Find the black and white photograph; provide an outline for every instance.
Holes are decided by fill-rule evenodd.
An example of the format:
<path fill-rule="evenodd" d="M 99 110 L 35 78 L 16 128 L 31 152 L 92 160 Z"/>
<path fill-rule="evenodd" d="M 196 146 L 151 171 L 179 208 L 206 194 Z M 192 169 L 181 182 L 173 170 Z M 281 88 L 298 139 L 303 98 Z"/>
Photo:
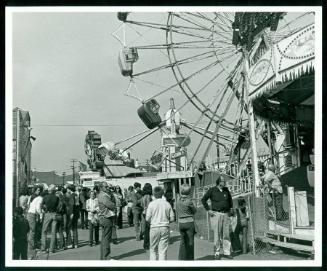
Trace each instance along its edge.
<path fill-rule="evenodd" d="M 6 191 L 6 266 L 54 267 L 58 266 L 85 267 L 200 266 L 322 266 L 322 6 L 293 7 L 264 6 L 212 7 L 86 7 L 6 7 Z"/>

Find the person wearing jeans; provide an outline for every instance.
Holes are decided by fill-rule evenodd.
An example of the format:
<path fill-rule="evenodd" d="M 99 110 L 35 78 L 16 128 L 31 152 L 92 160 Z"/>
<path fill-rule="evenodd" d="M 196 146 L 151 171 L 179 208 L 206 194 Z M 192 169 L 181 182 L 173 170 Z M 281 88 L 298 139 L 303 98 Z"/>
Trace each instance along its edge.
<path fill-rule="evenodd" d="M 67 208 L 67 248 L 77 248 L 78 246 L 78 230 L 77 228 L 79 216 L 79 206 L 78 197 L 76 193 L 75 194 L 76 189 L 74 185 L 69 185 L 67 188 L 67 203 L 68 201 Z M 72 233 L 73 235 L 73 241 L 72 238 Z"/>
<path fill-rule="evenodd" d="M 136 238 L 137 241 L 139 241 L 143 239 L 143 235 L 142 218 L 142 213 L 143 209 L 141 205 L 142 197 L 141 184 L 137 182 L 135 182 L 134 185 L 134 190 L 131 195 L 133 203 L 132 212 L 133 210 L 133 216 Z"/>
<path fill-rule="evenodd" d="M 230 226 L 230 219 L 229 214 L 233 204 L 231 195 L 227 187 L 225 187 L 225 181 L 219 176 L 216 181 L 216 186 L 212 187 L 206 192 L 201 201 L 205 209 L 207 210 L 210 217 L 211 227 L 214 233 L 215 255 L 215 259 L 220 260 L 223 253 L 226 258 L 231 259 L 233 258 L 231 254 Z M 211 210 L 207 202 L 209 198 L 211 201 Z"/>
<path fill-rule="evenodd" d="M 143 189 L 143 196 L 142 200 L 141 205 L 143 209 L 142 218 L 142 223 L 144 231 L 144 240 L 143 247 L 145 250 L 149 250 L 150 242 L 150 225 L 146 220 L 146 212 L 149 204 L 152 200 L 152 185 L 149 183 L 145 183 Z"/>
<path fill-rule="evenodd" d="M 149 203 L 146 214 L 146 221 L 150 223 L 150 260 L 167 260 L 167 251 L 169 243 L 170 232 L 169 223 L 174 221 L 174 213 L 170 204 L 164 199 L 162 197 L 164 193 L 162 187 L 158 186 L 154 188 L 153 192 L 155 199 Z"/>
<path fill-rule="evenodd" d="M 99 241 L 99 217 L 98 219 L 99 205 L 98 200 L 95 196 L 94 190 L 90 192 L 90 197 L 86 202 L 86 209 L 88 213 L 89 234 L 89 245 L 92 246 L 93 244 L 93 234 L 94 236 L 95 244 L 97 245 Z"/>
<path fill-rule="evenodd" d="M 28 236 L 28 259 L 33 259 L 35 254 L 36 244 L 36 233 L 38 225 L 39 224 L 41 220 L 42 212 L 41 205 L 42 207 L 43 198 L 41 195 L 43 188 L 41 186 L 36 188 L 34 192 L 29 199 L 28 202 L 27 220 L 29 224 L 29 228 L 30 230 Z"/>
<path fill-rule="evenodd" d="M 181 195 L 177 203 L 177 213 L 179 225 L 179 229 L 181 237 L 179 252 L 179 260 L 194 260 L 194 239 L 195 231 L 194 216 L 196 209 L 190 197 L 191 191 L 191 187 L 187 184 L 183 184 L 181 187 Z"/>
<path fill-rule="evenodd" d="M 57 227 L 57 231 L 59 234 L 59 245 L 57 241 L 57 248 L 62 249 L 67 249 L 66 244 L 64 236 L 65 228 L 65 222 L 64 218 L 66 217 L 66 213 L 67 209 L 65 199 L 63 194 L 61 191 L 57 191 L 56 195 L 59 197 L 59 202 L 56 214 Z"/>
<path fill-rule="evenodd" d="M 56 218 L 56 214 L 59 202 L 59 198 L 55 195 L 55 187 L 54 185 L 50 185 L 48 191 L 49 189 L 49 194 L 44 197 L 43 201 L 44 211 L 45 211 L 42 229 L 41 246 L 41 250 L 44 252 L 47 248 L 46 243 L 47 235 L 47 231 L 49 227 L 51 228 L 51 232 L 50 251 L 52 254 L 55 250 L 56 228 L 57 222 Z"/>

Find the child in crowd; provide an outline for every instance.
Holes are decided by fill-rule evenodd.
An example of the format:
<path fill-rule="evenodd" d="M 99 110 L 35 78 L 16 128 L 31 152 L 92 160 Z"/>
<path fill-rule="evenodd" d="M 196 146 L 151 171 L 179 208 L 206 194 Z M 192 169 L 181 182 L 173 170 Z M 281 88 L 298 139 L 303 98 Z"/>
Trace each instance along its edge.
<path fill-rule="evenodd" d="M 241 252 L 246 255 L 248 248 L 248 242 L 247 238 L 248 232 L 248 224 L 249 216 L 248 211 L 246 205 L 246 200 L 242 197 L 238 199 L 238 208 L 236 208 L 234 215 L 236 215 L 236 224 L 233 231 L 233 243 L 232 241 L 234 253 L 235 252 Z"/>
<path fill-rule="evenodd" d="M 14 209 L 13 226 L 13 259 L 16 260 L 22 259 L 23 260 L 27 260 L 27 245 L 28 247 L 27 239 L 27 235 L 29 231 L 29 224 L 27 220 L 23 215 L 24 211 L 22 207 L 17 207 Z"/>

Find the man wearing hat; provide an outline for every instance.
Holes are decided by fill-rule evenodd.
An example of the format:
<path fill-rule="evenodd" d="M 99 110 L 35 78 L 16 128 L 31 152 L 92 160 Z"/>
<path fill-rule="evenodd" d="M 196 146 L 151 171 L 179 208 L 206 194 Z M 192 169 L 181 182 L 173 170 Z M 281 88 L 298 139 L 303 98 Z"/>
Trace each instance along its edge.
<path fill-rule="evenodd" d="M 41 245 L 41 249 L 44 253 L 45 252 L 47 248 L 46 247 L 47 231 L 50 226 L 51 228 L 51 234 L 50 249 L 50 253 L 53 253 L 55 249 L 56 226 L 56 213 L 59 202 L 59 198 L 55 195 L 55 185 L 51 184 L 48 189 L 49 193 L 44 197 L 43 201 L 44 219 L 42 229 Z"/>

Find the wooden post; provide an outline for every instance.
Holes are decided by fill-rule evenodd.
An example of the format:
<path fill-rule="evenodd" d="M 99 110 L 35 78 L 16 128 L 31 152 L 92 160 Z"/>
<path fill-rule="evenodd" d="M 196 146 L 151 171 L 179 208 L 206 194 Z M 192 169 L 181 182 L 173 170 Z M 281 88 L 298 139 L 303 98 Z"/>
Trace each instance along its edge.
<path fill-rule="evenodd" d="M 256 128 L 255 123 L 253 110 L 253 106 L 251 101 L 249 101 L 249 81 L 248 77 L 249 67 L 249 56 L 245 46 L 243 47 L 244 67 L 243 69 L 244 73 L 244 77 L 245 91 L 247 99 L 248 105 L 249 126 L 250 134 L 250 140 L 252 152 L 252 167 L 254 183 L 255 196 L 258 197 L 260 196 L 259 190 L 258 188 L 260 184 L 260 181 L 258 167 L 257 151 L 256 144 L 256 137 L 255 132 Z"/>

